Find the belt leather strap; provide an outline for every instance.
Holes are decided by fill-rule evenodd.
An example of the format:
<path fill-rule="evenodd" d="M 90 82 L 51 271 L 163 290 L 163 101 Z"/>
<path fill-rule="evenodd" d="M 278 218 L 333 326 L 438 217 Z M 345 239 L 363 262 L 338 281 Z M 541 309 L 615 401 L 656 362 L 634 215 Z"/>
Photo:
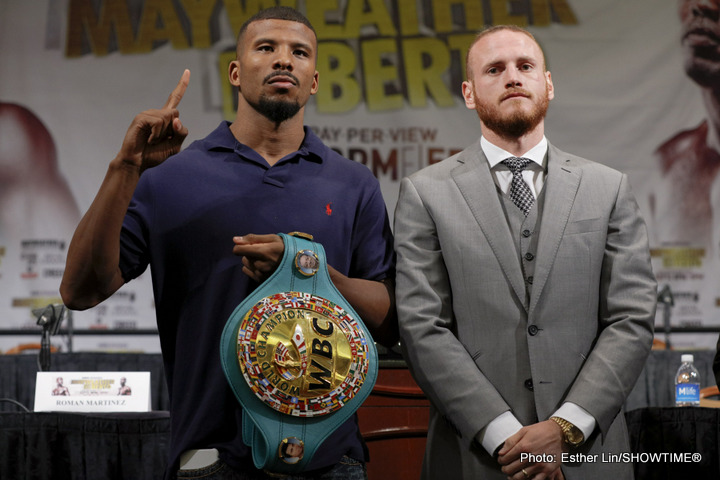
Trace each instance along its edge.
<path fill-rule="evenodd" d="M 378 373 L 377 351 L 369 332 L 358 315 L 335 287 L 330 278 L 324 249 L 321 244 L 294 235 L 279 234 L 285 243 L 283 259 L 274 273 L 237 307 L 227 321 L 221 340 L 221 360 L 224 372 L 236 397 L 243 407 L 243 440 L 251 449 L 255 467 L 272 472 L 292 474 L 303 471 L 325 439 L 353 414 L 371 392 Z"/>

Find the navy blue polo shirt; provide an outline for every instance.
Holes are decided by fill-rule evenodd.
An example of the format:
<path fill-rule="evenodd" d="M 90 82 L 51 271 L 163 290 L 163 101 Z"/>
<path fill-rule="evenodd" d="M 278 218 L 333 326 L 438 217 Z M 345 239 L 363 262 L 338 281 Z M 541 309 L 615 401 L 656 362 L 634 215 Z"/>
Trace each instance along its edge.
<path fill-rule="evenodd" d="M 323 144 L 307 127 L 301 148 L 270 166 L 257 152 L 235 140 L 226 121 L 219 127 L 178 154 L 142 174 L 126 216 L 121 236 L 121 269 L 126 282 L 138 276 L 150 265 L 159 333 L 170 397 L 172 434 L 168 472 L 175 472 L 182 451 L 198 448 L 218 448 L 223 461 L 238 469 L 252 465 L 249 449 L 242 441 L 241 409 L 221 369 L 219 346 L 222 330 L 233 310 L 258 285 L 242 273 L 241 258 L 232 254 L 233 236 L 298 231 L 309 233 L 324 246 L 329 264 L 347 276 L 375 280 L 394 276 L 394 256 L 387 210 L 377 181 L 365 166 L 344 158 Z M 354 417 L 336 431 L 318 450 L 308 469 L 316 469 L 337 463 L 343 454 L 364 460 L 365 452 Z"/>

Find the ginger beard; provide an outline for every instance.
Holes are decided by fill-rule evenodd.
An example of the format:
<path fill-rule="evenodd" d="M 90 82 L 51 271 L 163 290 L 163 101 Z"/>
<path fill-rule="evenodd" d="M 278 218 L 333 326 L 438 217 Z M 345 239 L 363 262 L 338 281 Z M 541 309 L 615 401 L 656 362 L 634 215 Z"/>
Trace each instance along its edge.
<path fill-rule="evenodd" d="M 500 136 L 504 138 L 512 139 L 521 137 L 531 131 L 540 124 L 546 115 L 549 105 L 549 87 L 547 84 L 544 94 L 536 99 L 533 107 L 529 112 L 519 108 L 514 109 L 510 114 L 503 114 L 496 103 L 492 103 L 488 101 L 483 102 L 477 95 L 473 87 L 473 95 L 477 113 L 482 123 L 488 128 Z M 526 95 L 529 99 L 533 100 L 533 95 L 525 89 L 514 89 L 506 93 L 518 92 Z M 520 100 L 508 99 L 503 101 L 524 101 Z"/>

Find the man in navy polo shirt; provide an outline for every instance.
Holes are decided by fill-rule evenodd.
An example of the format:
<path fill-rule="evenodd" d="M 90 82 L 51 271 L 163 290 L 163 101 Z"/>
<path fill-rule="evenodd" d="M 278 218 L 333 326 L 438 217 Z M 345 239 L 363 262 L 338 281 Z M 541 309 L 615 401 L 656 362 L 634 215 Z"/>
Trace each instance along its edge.
<path fill-rule="evenodd" d="M 79 226 L 70 246 L 61 292 L 65 305 L 76 310 L 94 307 L 151 265 L 157 320 L 171 402 L 172 435 L 167 478 L 270 478 L 253 466 L 250 450 L 242 441 L 241 409 L 224 376 L 220 362 L 219 344 L 223 327 L 235 307 L 275 270 L 285 247 L 277 232 L 301 231 L 311 234 L 325 248 L 332 281 L 361 317 L 377 341 L 390 345 L 397 340 L 392 284 L 394 273 L 392 235 L 378 183 L 366 167 L 339 156 L 303 125 L 304 105 L 318 89 L 317 36 L 306 18 L 293 9 L 278 7 L 262 11 L 247 21 L 239 33 L 236 59 L 229 65 L 229 80 L 238 92 L 238 108 L 235 122 L 224 122 L 208 136 L 178 153 L 188 130 L 179 121 L 178 105 L 190 81 L 187 70 L 162 109 L 142 112 L 133 121 L 95 199 Z M 302 478 L 365 478 L 365 450 L 354 418 L 333 433 L 313 458 Z"/>

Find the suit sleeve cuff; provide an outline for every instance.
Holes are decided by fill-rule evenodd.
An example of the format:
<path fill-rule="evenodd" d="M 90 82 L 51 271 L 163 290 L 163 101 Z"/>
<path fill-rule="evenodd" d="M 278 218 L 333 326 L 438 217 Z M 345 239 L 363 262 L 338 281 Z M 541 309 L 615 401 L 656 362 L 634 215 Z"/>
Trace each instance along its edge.
<path fill-rule="evenodd" d="M 593 432 L 596 426 L 596 422 L 593 416 L 583 408 L 576 404 L 570 402 L 566 402 L 551 416 L 556 416 L 565 419 L 577 427 L 583 434 L 585 439 L 588 439 Z"/>
<path fill-rule="evenodd" d="M 518 421 L 510 411 L 505 411 L 493 420 L 476 435 L 476 439 L 488 453 L 492 456 L 499 447 L 504 443 L 506 439 L 513 435 L 522 428 L 522 424 Z"/>

